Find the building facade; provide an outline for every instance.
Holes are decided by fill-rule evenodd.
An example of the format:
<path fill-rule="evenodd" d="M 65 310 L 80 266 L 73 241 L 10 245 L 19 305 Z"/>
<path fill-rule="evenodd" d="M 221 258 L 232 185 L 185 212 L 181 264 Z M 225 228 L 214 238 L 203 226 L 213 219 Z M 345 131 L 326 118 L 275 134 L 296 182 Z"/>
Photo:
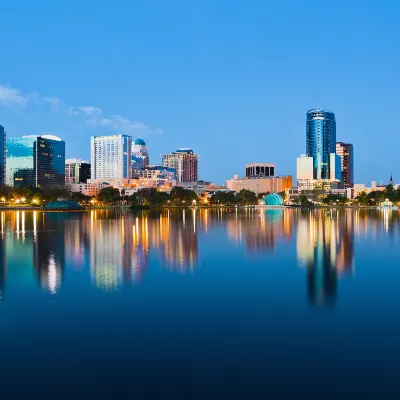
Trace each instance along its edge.
<path fill-rule="evenodd" d="M 120 181 L 132 178 L 131 167 L 131 137 L 123 134 L 118 134 L 118 135 L 91 137 L 91 179 L 94 180 L 109 181 L 107 180 Z"/>
<path fill-rule="evenodd" d="M 79 192 L 85 195 L 90 196 L 96 196 L 99 194 L 100 190 L 104 188 L 109 186 L 108 184 L 103 182 L 97 181 L 90 183 L 90 178 L 87 183 L 66 183 L 66 189 L 71 193 Z"/>
<path fill-rule="evenodd" d="M 8 185 L 16 187 L 27 186 L 44 188 L 45 189 L 65 187 L 65 142 L 55 136 L 47 135 L 41 136 L 26 136 L 15 138 L 7 138 L 7 145 L 6 180 Z"/>
<path fill-rule="evenodd" d="M 334 112 L 327 110 L 316 109 L 308 110 L 306 118 L 306 155 L 313 158 L 313 179 L 330 179 L 331 175 L 330 170 L 330 153 L 336 153 L 336 124 Z"/>
<path fill-rule="evenodd" d="M 176 172 L 176 178 L 177 182 L 194 182 L 198 180 L 198 156 L 190 149 L 180 149 L 170 154 L 166 154 L 162 155 L 162 166 L 174 169 Z"/>
<path fill-rule="evenodd" d="M 342 185 L 344 189 L 352 188 L 354 184 L 354 152 L 353 145 L 348 143 L 338 142 L 336 144 L 336 151 L 337 155 L 341 157 L 341 169 Z"/>
<path fill-rule="evenodd" d="M 306 154 L 301 154 L 299 158 L 297 158 L 297 180 L 313 180 L 314 167 L 313 164 L 313 158 L 309 156 L 308 158 Z"/>
<path fill-rule="evenodd" d="M 79 159 L 67 159 L 65 162 L 65 183 L 70 184 L 87 183 L 87 180 L 91 178 L 91 164 L 87 161 Z"/>
<path fill-rule="evenodd" d="M 139 138 L 137 138 L 132 145 L 132 159 L 135 158 L 136 162 L 138 162 L 141 166 L 141 168 L 147 167 L 150 163 L 149 158 L 149 152 L 147 151 L 147 147 L 146 143 L 143 139 Z"/>
<path fill-rule="evenodd" d="M 4 127 L 0 125 L 0 187 L 4 185 L 6 180 L 6 133 Z"/>
<path fill-rule="evenodd" d="M 243 189 L 249 190 L 255 192 L 256 194 L 269 192 L 270 193 L 277 193 L 282 192 L 286 190 L 292 188 L 292 176 L 269 177 L 251 178 L 239 178 L 236 174 L 233 179 L 227 180 L 226 185 L 229 190 L 237 192 Z"/>
<path fill-rule="evenodd" d="M 329 179 L 332 181 L 336 181 L 340 182 L 342 177 L 341 174 L 341 158 L 335 153 L 331 153 L 329 156 L 329 166 L 330 174 Z"/>
<path fill-rule="evenodd" d="M 245 167 L 245 175 L 247 178 L 258 177 L 270 177 L 275 176 L 275 164 L 259 163 L 254 163 L 250 164 L 246 164 Z"/>

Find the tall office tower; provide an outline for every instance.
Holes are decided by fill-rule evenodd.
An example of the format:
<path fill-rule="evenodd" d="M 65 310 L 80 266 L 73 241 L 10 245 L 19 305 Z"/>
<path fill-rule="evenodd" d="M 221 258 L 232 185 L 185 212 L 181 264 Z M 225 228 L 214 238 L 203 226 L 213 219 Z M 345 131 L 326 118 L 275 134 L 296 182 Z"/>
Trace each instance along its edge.
<path fill-rule="evenodd" d="M 337 155 L 341 157 L 341 165 L 342 185 L 345 189 L 354 187 L 354 152 L 353 145 L 348 143 L 338 142 L 336 144 L 336 151 Z"/>
<path fill-rule="evenodd" d="M 187 148 L 181 148 L 170 154 L 166 154 L 162 155 L 162 163 L 164 167 L 172 168 L 176 170 L 176 178 L 177 182 L 194 182 L 198 180 L 198 156 L 191 149 Z"/>
<path fill-rule="evenodd" d="M 330 154 L 336 153 L 336 125 L 335 116 L 333 112 L 326 110 L 321 110 L 317 108 L 307 111 L 306 134 L 306 149 L 308 157 L 313 157 L 313 179 L 331 179 L 330 164 Z"/>
<path fill-rule="evenodd" d="M 68 184 L 83 183 L 87 183 L 87 180 L 91 178 L 91 164 L 87 161 L 79 159 L 67 159 L 65 162 L 65 183 Z"/>
<path fill-rule="evenodd" d="M 91 137 L 91 179 L 100 180 L 113 180 L 120 181 L 131 178 L 131 137 L 123 134 L 117 134 L 119 135 Z"/>
<path fill-rule="evenodd" d="M 29 136 L 7 138 L 6 183 L 11 186 L 19 187 L 23 186 L 40 187 L 45 189 L 65 187 L 65 142 L 56 136 L 50 135 L 39 136 L 31 135 Z"/>
<path fill-rule="evenodd" d="M 4 127 L 0 125 L 0 187 L 4 185 L 5 184 L 6 170 L 6 135 Z"/>

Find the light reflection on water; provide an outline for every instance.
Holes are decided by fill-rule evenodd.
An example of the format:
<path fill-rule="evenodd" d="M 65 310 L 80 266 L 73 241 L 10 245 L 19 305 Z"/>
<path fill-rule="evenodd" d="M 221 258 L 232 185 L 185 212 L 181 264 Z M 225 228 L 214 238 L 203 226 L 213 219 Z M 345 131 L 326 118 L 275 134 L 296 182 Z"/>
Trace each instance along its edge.
<path fill-rule="evenodd" d="M 63 278 L 66 265 L 77 272 L 89 267 L 91 283 L 101 290 L 113 291 L 122 285 L 143 282 L 149 268 L 149 260 L 152 255 L 158 258 L 161 266 L 168 270 L 180 273 L 194 273 L 199 264 L 199 256 L 202 246 L 207 247 L 207 234 L 210 229 L 217 229 L 224 247 L 241 247 L 250 263 L 260 255 L 273 254 L 278 243 L 290 246 L 295 243 L 298 267 L 306 268 L 309 302 L 320 305 L 334 303 L 337 293 L 338 279 L 346 275 L 353 276 L 355 272 L 354 251 L 355 241 L 370 240 L 374 241 L 383 235 L 398 237 L 399 213 L 390 211 L 342 210 L 323 210 L 189 209 L 152 212 L 132 213 L 128 211 L 109 211 L 95 210 L 83 213 L 50 213 L 22 211 L 11 212 L 1 211 L 1 234 L 0 251 L 2 263 L 0 285 L 2 296 L 7 289 L 7 266 L 23 261 L 25 269 L 32 269 L 39 286 L 54 294 L 63 286 Z"/>

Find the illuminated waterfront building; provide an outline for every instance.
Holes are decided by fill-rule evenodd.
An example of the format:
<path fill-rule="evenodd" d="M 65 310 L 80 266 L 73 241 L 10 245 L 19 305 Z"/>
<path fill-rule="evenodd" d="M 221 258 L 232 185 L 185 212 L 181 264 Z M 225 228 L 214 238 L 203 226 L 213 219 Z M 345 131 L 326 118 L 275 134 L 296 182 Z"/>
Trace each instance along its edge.
<path fill-rule="evenodd" d="M 278 193 L 286 190 L 292 188 L 292 176 L 261 177 L 249 178 L 240 178 L 235 174 L 234 178 L 226 181 L 226 185 L 229 190 L 234 191 L 239 191 L 243 189 L 249 190 L 255 192 L 256 194 L 269 192 L 272 193 Z"/>
<path fill-rule="evenodd" d="M 47 188 L 64 187 L 65 181 L 65 142 L 56 136 L 50 135 L 37 136 L 31 135 L 30 136 L 16 137 L 8 138 L 6 142 L 7 148 L 6 175 L 6 181 L 9 186 L 19 187 L 24 186 Z"/>
<path fill-rule="evenodd" d="M 123 134 L 118 134 L 118 135 L 91 137 L 91 179 L 94 180 L 122 182 L 125 179 L 131 179 L 131 137 Z"/>
<path fill-rule="evenodd" d="M 191 149 L 185 148 L 181 148 L 170 154 L 162 154 L 162 166 L 174 169 L 176 172 L 176 178 L 177 182 L 194 182 L 198 180 L 198 156 Z"/>
<path fill-rule="evenodd" d="M 352 188 L 354 184 L 354 152 L 353 145 L 348 143 L 338 142 L 336 144 L 336 151 L 337 155 L 341 158 L 341 165 L 342 185 L 344 189 Z"/>
<path fill-rule="evenodd" d="M 5 184 L 6 174 L 6 133 L 4 127 L 0 125 L 0 187 L 4 185 Z"/>

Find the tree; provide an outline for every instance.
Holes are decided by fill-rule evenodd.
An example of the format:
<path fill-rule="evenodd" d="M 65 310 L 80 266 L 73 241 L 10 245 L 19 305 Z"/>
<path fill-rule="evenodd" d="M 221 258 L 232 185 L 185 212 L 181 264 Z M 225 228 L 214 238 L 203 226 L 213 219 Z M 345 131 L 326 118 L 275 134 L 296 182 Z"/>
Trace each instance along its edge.
<path fill-rule="evenodd" d="M 234 192 L 230 191 L 217 191 L 212 195 L 210 199 L 210 203 L 216 205 L 231 205 L 236 203 L 237 199 Z"/>
<path fill-rule="evenodd" d="M 98 200 L 102 202 L 107 204 L 114 203 L 120 200 L 120 194 L 119 190 L 110 186 L 105 188 L 101 189 L 98 195 Z"/>
<path fill-rule="evenodd" d="M 265 197 L 271 193 L 267 191 L 268 192 L 259 193 L 258 195 L 258 199 L 260 199 L 260 200 L 264 198 Z"/>
<path fill-rule="evenodd" d="M 300 194 L 292 199 L 292 202 L 297 205 L 312 205 L 312 203 L 305 194 Z"/>
<path fill-rule="evenodd" d="M 84 194 L 80 192 L 73 192 L 71 195 L 71 200 L 79 203 L 80 202 L 89 202 L 92 198 L 92 196 L 89 196 Z"/>
<path fill-rule="evenodd" d="M 354 200 L 356 204 L 363 205 L 368 205 L 370 204 L 370 200 L 365 192 L 361 192 Z"/>
<path fill-rule="evenodd" d="M 193 200 L 198 200 L 198 198 L 197 193 L 191 190 L 187 189 L 177 186 L 176 186 L 171 190 L 170 195 L 171 199 L 174 204 L 179 206 L 184 204 L 188 205 L 192 205 Z"/>
<path fill-rule="evenodd" d="M 239 203 L 243 205 L 247 205 L 256 204 L 258 203 L 258 199 L 256 194 L 255 193 L 251 191 L 246 189 L 242 189 L 236 195 L 237 198 Z"/>
<path fill-rule="evenodd" d="M 139 190 L 134 194 L 132 199 L 135 203 L 140 205 L 157 206 L 163 205 L 167 203 L 171 196 L 167 193 L 158 191 L 156 188 L 145 188 Z"/>
<path fill-rule="evenodd" d="M 345 196 L 338 194 L 329 193 L 323 200 L 323 203 L 326 204 L 335 204 L 344 205 L 348 200 Z"/>

